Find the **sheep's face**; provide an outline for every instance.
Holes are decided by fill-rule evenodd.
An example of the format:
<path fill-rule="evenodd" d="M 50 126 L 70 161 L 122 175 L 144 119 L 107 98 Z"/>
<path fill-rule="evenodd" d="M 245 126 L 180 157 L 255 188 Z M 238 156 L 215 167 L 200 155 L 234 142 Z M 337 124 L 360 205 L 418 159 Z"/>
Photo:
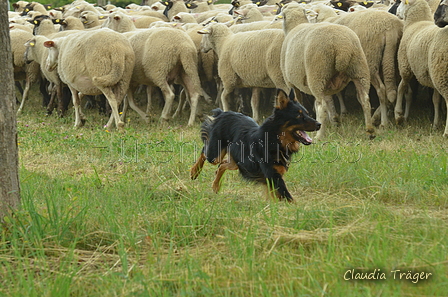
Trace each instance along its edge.
<path fill-rule="evenodd" d="M 49 50 L 45 66 L 48 71 L 52 71 L 55 70 L 58 64 L 58 55 L 59 53 L 58 48 L 55 42 L 53 41 L 46 41 L 45 43 L 44 41 L 44 46 L 48 48 Z"/>
<path fill-rule="evenodd" d="M 36 43 L 36 41 L 34 37 L 33 39 L 32 39 L 25 43 L 26 50 L 25 51 L 24 57 L 25 61 L 27 64 L 30 63 L 35 60 L 34 55 L 34 53 L 33 49 Z"/>
<path fill-rule="evenodd" d="M 448 16 L 447 12 L 448 4 L 448 0 L 443 0 L 439 5 L 435 13 L 434 14 L 434 18 L 436 25 L 442 28 L 446 26 L 448 23 Z"/>
<path fill-rule="evenodd" d="M 405 6 L 409 6 L 406 4 L 405 5 L 405 1 L 401 1 L 401 2 L 397 8 L 396 14 L 398 18 L 403 19 L 404 19 L 405 7 Z"/>
<path fill-rule="evenodd" d="M 311 9 L 305 9 L 305 13 L 308 20 L 308 22 L 313 23 L 317 23 L 317 21 L 318 13 L 315 11 Z"/>
<path fill-rule="evenodd" d="M 198 31 L 199 34 L 203 34 L 203 36 L 201 42 L 201 51 L 204 53 L 206 53 L 213 49 L 213 44 L 212 44 L 210 36 L 211 32 L 212 29 L 208 26 L 207 26 L 203 29 Z"/>
<path fill-rule="evenodd" d="M 407 13 L 410 7 L 414 5 L 416 2 L 416 0 L 402 0 L 399 5 L 397 9 L 396 14 L 399 18 L 405 20 L 406 18 Z"/>
<path fill-rule="evenodd" d="M 204 34 L 201 42 L 201 51 L 206 53 L 212 49 L 216 52 L 219 50 L 219 44 L 222 44 L 222 40 L 228 37 L 229 34 L 232 34 L 230 30 L 226 24 L 212 22 L 205 26 L 203 29 L 196 32 L 200 34 Z"/>

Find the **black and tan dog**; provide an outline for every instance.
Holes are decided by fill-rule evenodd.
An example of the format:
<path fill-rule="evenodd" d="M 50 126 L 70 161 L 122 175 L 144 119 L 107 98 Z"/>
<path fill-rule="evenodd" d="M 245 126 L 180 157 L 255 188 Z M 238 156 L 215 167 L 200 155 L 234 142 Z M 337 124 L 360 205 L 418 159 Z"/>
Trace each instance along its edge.
<path fill-rule="evenodd" d="M 295 100 L 290 100 L 283 90 L 277 91 L 276 106 L 272 115 L 260 126 L 251 118 L 242 114 L 234 112 L 224 112 L 219 109 L 213 110 L 213 116 L 202 124 L 201 131 L 201 138 L 204 144 L 201 154 L 190 171 L 191 178 L 196 179 L 200 173 L 206 160 L 215 165 L 219 165 L 213 185 L 213 190 L 218 193 L 220 186 L 220 180 L 225 170 L 239 170 L 241 175 L 248 180 L 257 181 L 269 186 L 276 190 L 276 196 L 280 199 L 286 199 L 290 202 L 294 200 L 286 187 L 283 177 L 289 167 L 291 155 L 299 150 L 300 143 L 308 146 L 312 141 L 305 131 L 314 131 L 319 130 L 321 124 L 308 115 L 306 109 Z"/>

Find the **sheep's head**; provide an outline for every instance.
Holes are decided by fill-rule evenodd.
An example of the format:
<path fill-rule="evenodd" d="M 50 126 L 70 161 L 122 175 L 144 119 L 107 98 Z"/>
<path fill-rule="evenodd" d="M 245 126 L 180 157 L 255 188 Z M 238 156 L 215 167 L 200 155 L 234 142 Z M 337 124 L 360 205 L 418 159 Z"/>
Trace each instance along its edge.
<path fill-rule="evenodd" d="M 310 23 L 317 23 L 317 21 L 318 13 L 312 9 L 305 9 L 305 13 L 307 18 Z"/>
<path fill-rule="evenodd" d="M 300 4 L 296 2 L 292 2 L 283 6 L 282 10 L 280 14 L 283 18 L 283 28 L 286 34 L 287 34 L 294 28 L 298 25 L 304 23 L 308 23 L 308 21 L 303 4 Z"/>
<path fill-rule="evenodd" d="M 218 40 L 221 38 L 226 38 L 227 34 L 232 34 L 229 28 L 225 24 L 219 23 L 211 23 L 207 25 L 202 29 L 196 32 L 200 34 L 204 34 L 201 42 L 201 51 L 206 53 L 212 49 L 216 52 L 217 50 L 217 45 L 219 42 Z"/>
<path fill-rule="evenodd" d="M 436 25 L 442 28 L 446 26 L 448 23 L 448 16 L 447 12 L 448 4 L 448 0 L 442 0 L 434 14 L 434 18 L 435 22 Z"/>
<path fill-rule="evenodd" d="M 32 39 L 28 41 L 24 44 L 26 48 L 24 55 L 24 59 L 27 64 L 32 63 L 30 62 L 34 61 L 34 51 L 32 50 L 35 46 L 36 42 L 35 38 L 32 38 Z"/>
<path fill-rule="evenodd" d="M 58 50 L 57 43 L 54 41 L 49 40 L 51 41 L 46 41 L 44 42 L 44 46 L 48 48 L 49 50 L 45 66 L 48 71 L 54 71 L 56 68 L 58 64 L 58 56 L 59 52 Z"/>
<path fill-rule="evenodd" d="M 397 9 L 396 14 L 400 19 L 406 20 L 409 9 L 414 6 L 421 5 L 423 4 L 421 3 L 417 4 L 417 2 L 421 2 L 422 1 L 412 0 L 402 0 L 404 1 L 400 1 L 400 3 Z M 425 7 L 427 4 L 428 3 L 424 3 Z M 422 13 L 419 13 L 419 15 L 422 15 Z"/>

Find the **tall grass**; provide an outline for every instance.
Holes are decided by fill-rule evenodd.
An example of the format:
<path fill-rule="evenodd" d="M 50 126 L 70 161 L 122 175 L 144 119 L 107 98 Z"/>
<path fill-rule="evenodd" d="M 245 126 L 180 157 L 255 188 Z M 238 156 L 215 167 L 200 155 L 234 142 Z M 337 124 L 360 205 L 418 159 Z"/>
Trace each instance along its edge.
<path fill-rule="evenodd" d="M 447 260 L 447 146 L 439 131 L 429 130 L 429 116 L 414 119 L 405 127 L 392 127 L 380 132 L 376 139 L 368 140 L 364 134 L 360 114 L 355 112 L 343 119 L 342 127 L 331 127 L 327 139 L 300 150 L 284 179 L 297 203 L 289 204 L 265 198 L 262 187 L 243 181 L 236 172 L 226 172 L 220 194 L 214 194 L 211 188 L 215 168 L 207 163 L 197 181 L 190 181 L 188 171 L 200 149 L 199 124 L 192 128 L 184 127 L 185 119 L 173 120 L 167 125 L 158 124 L 156 119 L 148 127 L 132 113 L 125 133 L 107 132 L 101 127 L 107 119 L 87 110 L 88 123 L 83 129 L 73 130 L 71 114 L 65 118 L 45 117 L 37 103 L 30 103 L 18 120 L 22 209 L 4 222 L 0 239 L 0 296 L 356 296 L 446 296 L 448 291 Z M 345 280 L 352 269 L 357 273 L 385 272 L 386 280 Z M 407 271 L 431 273 L 428 280 L 406 280 Z M 393 278 L 393 270 L 404 272 L 404 279 Z"/>

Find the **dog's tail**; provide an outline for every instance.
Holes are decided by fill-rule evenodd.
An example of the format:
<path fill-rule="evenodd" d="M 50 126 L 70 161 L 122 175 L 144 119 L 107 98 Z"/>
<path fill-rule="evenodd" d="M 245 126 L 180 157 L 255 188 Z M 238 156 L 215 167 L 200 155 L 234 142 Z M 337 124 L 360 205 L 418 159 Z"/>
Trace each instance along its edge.
<path fill-rule="evenodd" d="M 218 108 L 213 110 L 212 111 L 213 116 L 208 116 L 202 124 L 201 127 L 201 138 L 204 144 L 208 143 L 209 139 L 209 133 L 215 119 L 217 117 L 224 112 L 220 109 Z"/>

